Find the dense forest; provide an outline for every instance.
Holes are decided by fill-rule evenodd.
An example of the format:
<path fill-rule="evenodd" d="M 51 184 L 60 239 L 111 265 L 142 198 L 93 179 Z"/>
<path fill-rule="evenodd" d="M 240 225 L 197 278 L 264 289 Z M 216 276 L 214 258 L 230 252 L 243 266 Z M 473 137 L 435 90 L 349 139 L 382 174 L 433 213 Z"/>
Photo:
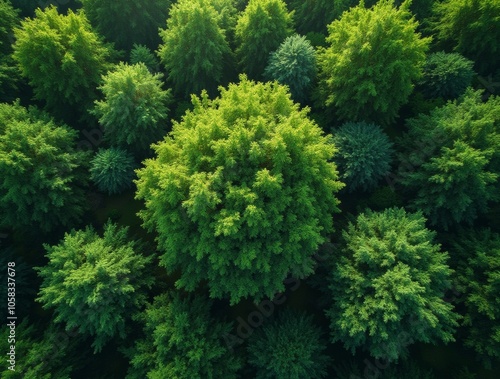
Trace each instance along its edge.
<path fill-rule="evenodd" d="M 500 0 L 0 0 L 0 246 L 2 311 L 0 378 L 5 379 L 265 379 L 447 379 L 497 379 L 500 371 Z"/>

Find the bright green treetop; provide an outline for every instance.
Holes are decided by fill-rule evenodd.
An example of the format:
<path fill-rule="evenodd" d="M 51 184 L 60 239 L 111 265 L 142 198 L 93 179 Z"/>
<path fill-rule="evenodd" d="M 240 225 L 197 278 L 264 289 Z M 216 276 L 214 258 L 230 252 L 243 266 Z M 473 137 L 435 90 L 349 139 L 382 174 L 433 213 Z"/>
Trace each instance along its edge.
<path fill-rule="evenodd" d="M 42 303 L 44 308 L 54 308 L 56 323 L 63 322 L 67 330 L 77 328 L 80 333 L 94 337 L 93 348 L 97 353 L 112 338 L 116 336 L 125 337 L 125 322 L 145 301 L 144 288 L 151 287 L 153 280 L 149 267 L 152 258 L 141 255 L 139 243 L 127 240 L 127 228 L 120 227 L 108 222 L 101 238 L 90 226 L 83 230 L 67 232 L 60 244 L 53 246 L 45 245 L 48 261 L 47 265 L 36 268 L 43 281 L 41 285 L 37 301 Z"/>
<path fill-rule="evenodd" d="M 133 65 L 121 63 L 103 77 L 103 84 L 99 88 L 104 95 L 104 99 L 96 102 L 92 113 L 98 117 L 100 123 L 104 128 L 104 138 L 113 146 L 125 148 L 138 152 L 146 152 L 152 143 L 157 141 L 166 134 L 167 129 L 166 124 L 168 113 L 167 105 L 170 100 L 170 90 L 162 89 L 162 74 L 152 74 L 143 62 Z"/>
<path fill-rule="evenodd" d="M 140 319 L 144 326 L 145 338 L 136 342 L 135 348 L 130 351 L 131 361 L 127 379 L 141 379 L 145 378 L 156 379 L 174 378 L 179 379 L 237 379 L 236 373 L 241 367 L 241 361 L 230 353 L 221 336 L 228 333 L 231 329 L 231 324 L 219 322 L 210 315 L 211 302 L 200 296 L 191 296 L 184 298 L 176 292 L 159 295 L 145 312 Z"/>
<path fill-rule="evenodd" d="M 390 0 L 381 0 L 370 9 L 365 9 L 363 4 L 352 8 L 339 19 L 331 23 L 328 28 L 329 32 L 327 39 L 329 46 L 319 54 L 320 78 L 325 105 L 333 106 L 339 117 L 347 121 L 369 121 L 384 124 L 390 123 L 396 118 L 399 109 L 407 100 L 413 89 L 413 83 L 420 78 L 425 56 L 430 39 L 421 37 L 416 31 L 417 25 L 409 10 L 409 2 L 405 2 L 397 9 Z"/>
<path fill-rule="evenodd" d="M 431 28 L 440 42 L 474 61 L 478 70 L 484 74 L 491 74 L 500 68 L 500 2 L 496 0 L 446 0 L 434 2 L 434 21 Z"/>
<path fill-rule="evenodd" d="M 223 76 L 225 65 L 231 53 L 226 37 L 226 32 L 220 25 L 223 19 L 214 7 L 211 0 L 181 0 L 172 6 L 166 29 L 160 32 L 163 43 L 159 46 L 158 55 L 169 74 L 169 79 L 174 83 L 175 91 L 187 96 L 193 93 L 198 95 L 204 88 L 211 93 L 215 91 Z"/>
<path fill-rule="evenodd" d="M 465 304 L 466 311 L 463 323 L 467 331 L 465 345 L 475 350 L 479 357 L 487 367 L 491 368 L 491 362 L 500 358 L 500 325 L 497 321 L 500 317 L 500 300 L 498 296 L 500 292 L 500 235 L 492 232 L 488 229 L 477 230 L 466 233 L 461 233 L 461 237 L 453 243 L 453 252 L 459 262 L 457 272 L 459 287 L 458 289 L 461 293 L 460 301 Z"/>
<path fill-rule="evenodd" d="M 326 368 L 330 359 L 324 352 L 326 348 L 326 343 L 322 341 L 322 330 L 315 325 L 310 315 L 286 311 L 270 323 L 265 324 L 253 333 L 248 343 L 249 363 L 257 369 L 256 379 L 319 379 L 327 376 Z"/>
<path fill-rule="evenodd" d="M 260 79 L 268 62 L 269 54 L 277 49 L 287 36 L 292 35 L 292 13 L 287 12 L 286 3 L 282 0 L 250 0 L 247 6 L 240 16 L 236 26 L 236 37 L 238 46 L 236 51 L 244 71 L 251 78 L 256 79 Z"/>
<path fill-rule="evenodd" d="M 312 257 L 318 246 L 332 229 L 332 214 L 338 211 L 335 194 L 343 185 L 339 182 L 335 165 L 329 162 L 335 150 L 319 128 L 307 117 L 308 109 L 301 109 L 289 99 L 286 88 L 276 83 L 255 83 L 242 76 L 240 83 L 221 90 L 221 96 L 211 102 L 205 93 L 201 98 L 193 97 L 194 111 L 186 113 L 180 123 L 175 123 L 171 134 L 155 147 L 157 158 L 145 161 L 145 168 L 138 171 L 137 198 L 145 201 L 145 208 L 140 215 L 148 229 L 157 231 L 159 248 L 164 252 L 160 263 L 171 272 L 180 269 L 182 274 L 176 285 L 193 291 L 201 281 L 208 281 L 211 297 L 218 298 L 228 296 L 234 304 L 244 297 L 263 298 L 284 290 L 283 280 L 290 274 L 296 277 L 305 277 L 313 272 L 314 263 Z"/>
<path fill-rule="evenodd" d="M 115 43 L 117 48 L 124 49 L 131 49 L 134 43 L 145 44 L 154 49 L 159 44 L 158 28 L 163 25 L 168 16 L 172 0 L 150 0 L 146 1 L 124 0 L 80 0 L 84 10 L 92 24 L 97 30 L 111 42 Z"/>
<path fill-rule="evenodd" d="M 447 265 L 448 254 L 439 250 L 440 246 L 434 243 L 435 233 L 425 228 L 425 219 L 420 213 L 406 213 L 404 209 L 390 208 L 382 212 L 368 211 L 359 215 L 354 223 L 350 223 L 343 235 L 345 242 L 342 255 L 333 269 L 330 279 L 330 287 L 333 303 L 327 314 L 330 320 L 332 342 L 340 341 L 352 352 L 359 348 L 365 348 L 372 357 L 394 361 L 407 354 L 407 346 L 415 342 L 453 341 L 453 332 L 458 316 L 451 311 L 453 307 L 442 299 L 450 284 L 451 269 Z"/>
<path fill-rule="evenodd" d="M 84 13 L 74 13 L 70 10 L 66 16 L 58 13 L 56 8 L 52 6 L 42 10 L 37 8 L 35 19 L 27 18 L 21 22 L 21 27 L 15 29 L 14 58 L 17 62 L 21 71 L 22 75 L 26 77 L 33 88 L 37 99 L 44 100 L 49 108 L 62 114 L 69 113 L 68 106 L 76 108 L 81 111 L 86 110 L 96 95 L 96 87 L 100 82 L 101 76 L 110 66 L 108 60 L 112 54 L 112 50 L 102 42 L 100 38 L 92 29 Z"/>
<path fill-rule="evenodd" d="M 0 222 L 2 226 L 12 228 L 37 227 L 46 232 L 57 226 L 67 226 L 80 218 L 85 208 L 85 201 L 83 186 L 86 181 L 85 177 L 87 154 L 75 149 L 77 133 L 68 127 L 56 125 L 52 119 L 37 113 L 35 109 L 27 110 L 15 102 L 14 104 L 0 104 L 0 211 L 2 218 Z"/>

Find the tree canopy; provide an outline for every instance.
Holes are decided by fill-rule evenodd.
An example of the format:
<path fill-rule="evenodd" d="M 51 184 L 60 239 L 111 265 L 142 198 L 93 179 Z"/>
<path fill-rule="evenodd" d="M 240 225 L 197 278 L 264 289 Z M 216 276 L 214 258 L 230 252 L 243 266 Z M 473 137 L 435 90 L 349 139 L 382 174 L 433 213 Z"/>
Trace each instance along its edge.
<path fill-rule="evenodd" d="M 321 50 L 318 58 L 323 99 L 326 106 L 333 106 L 337 115 L 345 121 L 364 121 L 385 124 L 391 123 L 396 118 L 400 106 L 405 104 L 413 89 L 413 83 L 421 77 L 425 56 L 430 39 L 421 37 L 416 31 L 418 24 L 413 18 L 409 9 L 410 2 L 406 1 L 397 9 L 391 0 L 378 1 L 371 9 L 366 9 L 363 4 L 349 9 L 340 19 L 332 22 L 328 27 L 327 48 Z"/>
<path fill-rule="evenodd" d="M 96 96 L 96 86 L 100 83 L 101 77 L 110 67 L 109 61 L 114 55 L 113 51 L 92 29 L 84 13 L 75 13 L 69 10 L 67 15 L 59 14 L 56 8 L 52 6 L 44 10 L 36 9 L 34 18 L 27 18 L 22 21 L 20 28 L 15 29 L 14 57 L 20 69 L 23 76 L 27 78 L 34 91 L 36 98 L 45 102 L 48 108 L 59 115 L 68 115 L 71 109 L 76 109 L 82 112 L 87 109 Z"/>
<path fill-rule="evenodd" d="M 416 118 L 407 120 L 409 131 L 401 142 L 406 155 L 404 159 L 409 164 L 401 166 L 398 176 L 413 198 L 411 204 L 416 209 L 420 209 L 429 219 L 431 223 L 446 228 L 461 222 L 471 223 L 479 214 L 486 211 L 490 202 L 499 198 L 496 185 L 500 171 L 500 131 L 499 127 L 500 117 L 500 97 L 490 97 L 487 102 L 482 102 L 480 93 L 469 90 L 462 98 L 435 109 L 429 114 L 423 114 Z"/>
<path fill-rule="evenodd" d="M 135 176 L 134 170 L 136 166 L 134 159 L 127 151 L 116 148 L 101 149 L 92 160 L 90 170 L 91 178 L 95 183 L 100 191 L 110 194 L 114 194 L 122 192 L 127 189 L 131 188 L 133 183 L 132 181 Z"/>
<path fill-rule="evenodd" d="M 331 321 L 330 325 L 332 342 L 340 341 L 352 352 L 359 348 L 366 349 L 372 357 L 395 361 L 407 355 L 407 347 L 414 342 L 454 341 L 453 333 L 458 317 L 452 310 L 453 306 L 443 300 L 444 292 L 451 287 L 451 270 L 447 264 L 448 254 L 441 251 L 440 246 L 434 242 L 436 234 L 425 227 L 425 219 L 420 213 L 408 213 L 402 208 L 390 208 L 380 212 L 367 211 L 358 215 L 354 223 L 349 223 L 348 227 L 343 233 L 344 245 L 341 256 L 334 265 L 330 278 L 330 287 L 333 303 L 327 314 Z"/>
<path fill-rule="evenodd" d="M 419 83 L 425 95 L 429 97 L 441 97 L 446 100 L 455 99 L 464 94 L 465 90 L 470 86 L 474 75 L 473 66 L 473 62 L 456 53 L 450 53 L 438 52 L 429 55 L 423 69 L 423 75 L 422 79 Z"/>
<path fill-rule="evenodd" d="M 361 122 L 359 123 L 346 123 L 337 130 L 332 130 L 334 144 L 339 151 L 335 158 L 342 179 L 346 184 L 349 191 L 353 191 L 357 189 L 368 190 L 375 188 L 379 181 L 388 174 L 391 167 L 392 156 L 393 152 L 392 144 L 387 136 L 378 125 Z"/>
<path fill-rule="evenodd" d="M 497 321 L 500 316 L 500 302 L 498 295 L 500 288 L 500 234 L 494 233 L 489 229 L 462 231 L 461 237 L 453 243 L 453 252 L 458 260 L 457 275 L 460 290 L 463 294 L 460 299 L 465 305 L 466 312 L 462 323 L 467 331 L 465 345 L 475 350 L 478 356 L 487 367 L 491 367 L 492 361 L 500 357 L 500 326 Z"/>
<path fill-rule="evenodd" d="M 48 262 L 45 266 L 36 268 L 43 282 L 40 287 L 38 302 L 42 303 L 44 308 L 53 308 L 55 313 L 54 323 L 65 323 L 66 330 L 77 328 L 80 333 L 94 337 L 93 348 L 97 353 L 112 338 L 116 336 L 124 338 L 126 334 L 125 321 L 144 304 L 146 299 L 143 290 L 152 286 L 153 280 L 148 268 L 153 258 L 142 255 L 140 244 L 127 238 L 128 227 L 120 227 L 109 222 L 105 226 L 101 238 L 91 226 L 79 231 L 73 230 L 65 235 L 63 240 L 56 246 L 45 245 Z"/>
<path fill-rule="evenodd" d="M 46 115 L 32 108 L 28 110 L 17 103 L 0 105 L 0 209 L 3 216 L 0 222 L 3 227 L 23 229 L 36 226 L 43 231 L 48 231 L 58 226 L 69 226 L 81 217 L 85 208 L 85 199 L 83 189 L 86 181 L 85 177 L 87 154 L 76 149 L 76 131 L 65 125 L 58 125 Z"/>
<path fill-rule="evenodd" d="M 232 54 L 226 36 L 226 31 L 220 26 L 222 18 L 212 4 L 213 0 L 181 0 L 172 6 L 166 29 L 160 32 L 163 42 L 158 51 L 158 55 L 169 74 L 169 79 L 173 82 L 176 92 L 188 96 L 192 93 L 198 94 L 204 89 L 211 93 L 215 92 L 223 77 L 225 65 Z"/>
<path fill-rule="evenodd" d="M 130 352 L 132 357 L 127 379 L 141 379 L 146 378 L 156 379 L 169 378 L 188 379 L 201 378 L 215 379 L 220 378 L 237 379 L 237 372 L 241 366 L 240 359 L 230 354 L 221 336 L 229 332 L 231 328 L 231 324 L 216 320 L 210 315 L 211 302 L 200 296 L 193 296 L 183 297 L 177 292 L 169 292 L 156 297 L 140 319 L 144 326 L 145 338 L 138 340 L 134 347 Z"/>
<path fill-rule="evenodd" d="M 185 114 L 181 122 L 174 122 L 172 133 L 162 142 L 155 146 L 157 158 L 145 161 L 145 167 L 138 171 L 137 198 L 145 200 L 146 207 L 140 214 L 145 227 L 158 233 L 157 243 L 162 252 L 161 263 L 170 272 L 180 269 L 182 274 L 176 285 L 193 291 L 201 280 L 207 280 L 211 296 L 216 298 L 227 296 L 234 304 L 247 295 L 257 299 L 265 296 L 273 297 L 275 293 L 284 289 L 283 280 L 290 274 L 296 277 L 305 277 L 313 272 L 313 256 L 319 244 L 325 240 L 325 234 L 332 230 L 332 214 L 337 211 L 336 192 L 343 186 L 338 180 L 335 165 L 329 161 L 335 150 L 323 133 L 307 116 L 308 109 L 300 110 L 290 99 L 285 87 L 272 83 L 255 83 L 242 76 L 240 84 L 232 84 L 214 100 L 209 100 L 206 94 L 193 98 L 194 110 Z"/>
<path fill-rule="evenodd" d="M 448 47 L 474 61 L 477 69 L 484 74 L 490 74 L 499 69 L 500 59 L 500 19 L 500 3 L 496 0 L 446 0 L 435 2 L 433 9 L 434 19 L 431 28 L 437 38 L 444 46 Z"/>
<path fill-rule="evenodd" d="M 122 49 L 131 49 L 134 43 L 140 44 L 144 44 L 153 49 L 157 47 L 159 43 L 158 28 L 162 26 L 169 15 L 169 11 L 172 1 L 170 0 L 152 0 L 144 1 L 122 0 L 79 0 L 82 4 L 85 13 L 92 24 L 97 30 L 111 42 L 114 42 L 117 48 Z"/>
<path fill-rule="evenodd" d="M 278 49 L 270 54 L 269 58 L 269 62 L 264 72 L 264 76 L 272 80 L 276 80 L 280 83 L 288 86 L 294 100 L 299 101 L 304 101 L 307 97 L 307 91 L 311 88 L 316 76 L 316 53 L 310 42 L 303 36 L 294 35 L 285 39 Z"/>
<path fill-rule="evenodd" d="M 12 6 L 8 0 L 0 0 L 0 101 L 10 101 L 14 100 L 11 94 L 13 92 L 17 89 L 16 82 L 20 76 L 11 55 L 12 52 L 13 32 L 14 27 L 17 26 L 20 21 L 17 9 Z"/>
<path fill-rule="evenodd" d="M 288 311 L 281 314 L 269 323 L 265 324 L 253 333 L 248 343 L 249 363 L 257 369 L 255 379 L 299 379 L 303 378 L 318 379 L 326 377 L 326 368 L 329 362 L 329 358 L 325 353 L 326 345 L 322 338 L 322 330 L 314 324 L 312 317 L 305 314 Z"/>
<path fill-rule="evenodd" d="M 166 123 L 169 110 L 167 106 L 170 100 L 170 90 L 163 90 L 162 74 L 152 74 L 143 62 L 133 65 L 121 63 L 103 77 L 103 83 L 99 88 L 104 95 L 104 99 L 95 102 L 95 106 L 92 113 L 98 117 L 100 123 L 104 128 L 104 138 L 111 146 L 129 149 L 140 154 L 148 151 L 151 144 L 159 140 L 167 131 Z"/>
<path fill-rule="evenodd" d="M 292 35 L 292 13 L 288 12 L 285 2 L 282 0 L 250 0 L 247 6 L 238 19 L 235 32 L 238 47 L 236 51 L 237 55 L 240 60 L 240 64 L 246 74 L 253 79 L 261 79 L 269 58 L 269 54 L 277 49 L 287 36 Z"/>

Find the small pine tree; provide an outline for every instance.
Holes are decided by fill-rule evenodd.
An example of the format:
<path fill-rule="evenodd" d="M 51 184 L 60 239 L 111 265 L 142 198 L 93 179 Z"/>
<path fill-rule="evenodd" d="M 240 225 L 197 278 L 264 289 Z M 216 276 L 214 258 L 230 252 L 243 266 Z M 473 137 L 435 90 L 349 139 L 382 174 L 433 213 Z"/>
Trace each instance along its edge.
<path fill-rule="evenodd" d="M 134 44 L 132 49 L 130 53 L 130 58 L 129 60 L 131 65 L 136 65 L 134 64 L 142 63 L 146 65 L 151 73 L 157 73 L 159 70 L 159 63 L 156 57 L 152 51 L 147 47 L 143 45 Z"/>
<path fill-rule="evenodd" d="M 420 85 L 424 94 L 428 97 L 432 98 L 441 97 L 446 100 L 455 99 L 464 93 L 466 89 L 471 84 L 474 73 L 473 68 L 473 62 L 456 53 L 450 53 L 439 52 L 429 55 L 423 69 L 423 76 Z"/>
<path fill-rule="evenodd" d="M 315 51 L 310 42 L 303 36 L 294 35 L 286 38 L 277 50 L 269 55 L 269 62 L 265 70 L 265 77 L 272 80 L 276 80 L 280 83 L 288 86 L 295 101 L 304 101 L 307 97 L 307 91 L 311 86 L 316 75 L 316 60 Z"/>
<path fill-rule="evenodd" d="M 110 195 L 120 193 L 131 187 L 135 176 L 134 169 L 136 165 L 132 156 L 126 150 L 115 148 L 111 148 L 109 149 L 99 150 L 99 151 L 91 162 L 91 169 L 90 167 L 91 178 L 95 183 L 100 191 L 107 193 Z"/>
<path fill-rule="evenodd" d="M 299 379 L 304 378 L 319 379 L 327 376 L 326 368 L 329 362 L 329 357 L 325 354 L 326 344 L 321 340 L 322 334 L 321 329 L 313 323 L 312 316 L 291 311 L 285 311 L 274 320 L 264 325 L 253 333 L 248 344 L 249 363 L 257 370 L 256 379 Z"/>
<path fill-rule="evenodd" d="M 347 123 L 337 130 L 332 130 L 334 146 L 339 150 L 334 159 L 338 166 L 341 177 L 345 182 L 348 190 L 353 191 L 357 189 L 368 190 L 373 189 L 384 176 L 388 174 L 391 164 L 393 151 L 392 144 L 386 134 L 377 125 L 361 122 L 357 123 Z"/>

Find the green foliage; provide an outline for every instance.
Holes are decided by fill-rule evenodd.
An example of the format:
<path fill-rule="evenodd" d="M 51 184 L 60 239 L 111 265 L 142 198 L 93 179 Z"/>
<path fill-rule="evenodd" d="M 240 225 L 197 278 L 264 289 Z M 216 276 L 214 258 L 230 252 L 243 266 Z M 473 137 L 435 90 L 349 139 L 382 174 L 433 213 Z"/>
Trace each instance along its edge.
<path fill-rule="evenodd" d="M 130 64 L 133 65 L 140 63 L 142 63 L 146 65 L 151 73 L 155 73 L 159 71 L 159 63 L 156 57 L 152 51 L 147 47 L 143 45 L 134 44 L 132 49 L 130 53 Z"/>
<path fill-rule="evenodd" d="M 70 10 L 67 15 L 60 15 L 55 7 L 50 7 L 43 10 L 37 9 L 35 19 L 27 18 L 21 22 L 21 27 L 15 29 L 14 57 L 24 77 L 26 77 L 33 88 L 37 99 L 44 100 L 50 110 L 65 114 L 69 112 L 68 107 L 73 107 L 83 111 L 87 109 L 96 95 L 95 90 L 101 79 L 101 75 L 110 67 L 108 60 L 113 53 L 111 48 L 103 43 L 99 37 L 92 29 L 84 13 L 75 14 Z"/>
<path fill-rule="evenodd" d="M 304 34 L 310 32 L 316 32 L 327 33 L 327 25 L 329 24 L 335 19 L 339 18 L 343 12 L 359 2 L 356 0 L 289 0 L 290 7 L 295 13 L 295 18 L 298 32 Z"/>
<path fill-rule="evenodd" d="M 250 0 L 247 6 L 240 16 L 236 26 L 236 37 L 238 44 L 236 52 L 240 60 L 241 65 L 250 78 L 256 79 L 260 79 L 268 62 L 269 54 L 277 49 L 287 36 L 292 35 L 292 13 L 288 13 L 286 6 L 283 0 Z"/>
<path fill-rule="evenodd" d="M 471 223 L 478 214 L 487 210 L 488 202 L 498 198 L 496 182 L 500 173 L 500 97 L 492 97 L 486 102 L 482 103 L 480 93 L 469 90 L 461 99 L 434 110 L 428 115 L 423 115 L 407 121 L 409 131 L 400 143 L 405 149 L 403 160 L 409 164 L 400 170 L 399 175 L 402 184 L 406 186 L 414 198 L 412 202 L 413 209 L 421 209 L 433 225 L 439 225 L 445 228 L 461 222 Z"/>
<path fill-rule="evenodd" d="M 67 330 L 77 329 L 80 333 L 94 337 L 93 347 L 95 352 L 99 352 L 108 340 L 116 336 L 125 337 L 125 320 L 146 301 L 143 289 L 152 285 L 153 281 L 149 266 L 152 258 L 141 255 L 140 246 L 137 241 L 127 241 L 127 227 L 120 227 L 108 222 L 101 238 L 90 226 L 83 230 L 67 232 L 60 244 L 53 246 L 45 245 L 48 261 L 45 266 L 36 268 L 43 280 L 37 301 L 42 303 L 45 309 L 52 308 L 55 314 L 54 323 L 64 322 Z"/>
<path fill-rule="evenodd" d="M 13 41 L 11 37 L 13 32 L 13 28 L 17 25 L 19 21 L 18 10 L 12 7 L 12 4 L 7 0 L 0 0 L 0 55 L 8 54 L 11 50 L 11 46 L 10 46 Z"/>
<path fill-rule="evenodd" d="M 466 308 L 463 324 L 466 328 L 467 334 L 465 345 L 475 350 L 487 368 L 491 368 L 492 361 L 500 358 L 500 325 L 497 321 L 500 317 L 500 300 L 497 296 L 500 292 L 500 235 L 487 229 L 466 232 L 461 233 L 461 237 L 453 243 L 453 250 L 459 260 L 457 271 L 457 276 L 460 288 L 463 293 L 461 299 Z"/>
<path fill-rule="evenodd" d="M 316 48 L 319 47 L 325 47 L 327 46 L 326 41 L 326 35 L 321 33 L 312 32 L 308 32 L 305 36 L 308 41 L 310 41 L 311 45 Z"/>
<path fill-rule="evenodd" d="M 147 151 L 152 143 L 160 139 L 166 132 L 166 123 L 168 111 L 167 105 L 170 100 L 170 90 L 162 90 L 162 74 L 151 74 L 146 65 L 141 63 L 130 66 L 121 62 L 114 70 L 107 73 L 103 78 L 103 84 L 99 88 L 104 95 L 104 99 L 96 102 L 92 113 L 99 118 L 99 122 L 104 128 L 104 138 L 113 146 L 128 148 L 137 152 Z"/>
<path fill-rule="evenodd" d="M 272 80 L 276 80 L 281 84 L 287 85 L 290 89 L 293 98 L 297 101 L 303 101 L 306 99 L 308 90 L 311 86 L 316 76 L 316 60 L 315 51 L 310 42 L 303 36 L 294 35 L 286 38 L 277 50 L 270 54 L 269 61 L 264 73 L 266 77 Z"/>
<path fill-rule="evenodd" d="M 374 124 L 368 124 L 364 122 L 357 123 L 347 123 L 337 130 L 332 130 L 334 145 L 339 151 L 335 158 L 337 164 L 342 178 L 351 192 L 357 189 L 368 190 L 373 189 L 384 176 L 388 174 L 391 164 L 393 151 L 392 144 L 386 134 L 382 131 L 380 127 Z"/>
<path fill-rule="evenodd" d="M 238 11 L 236 7 L 238 0 L 210 0 L 210 3 L 218 13 L 218 23 L 221 28 L 225 31 L 226 38 L 230 46 L 233 47 L 235 40 L 235 29 L 237 21 L 238 15 Z"/>
<path fill-rule="evenodd" d="M 381 212 L 366 211 L 358 216 L 355 223 L 349 223 L 348 229 L 342 233 L 345 243 L 342 255 L 336 264 L 330 278 L 330 289 L 332 294 L 333 306 L 326 312 L 330 319 L 332 342 L 342 341 L 345 347 L 352 352 L 361 347 L 367 350 L 372 357 L 395 361 L 407 354 L 407 346 L 415 342 L 453 341 L 453 329 L 457 324 L 457 315 L 452 312 L 453 307 L 442 299 L 445 292 L 450 286 L 449 278 L 452 271 L 447 265 L 448 254 L 440 251 L 440 246 L 434 243 L 435 233 L 425 228 L 425 219 L 420 213 L 407 213 L 401 208 L 392 208 Z"/>
<path fill-rule="evenodd" d="M 135 176 L 134 169 L 136 166 L 133 157 L 125 150 L 114 148 L 100 150 L 99 151 L 91 162 L 91 169 L 90 167 L 91 178 L 95 183 L 100 191 L 110 194 L 115 194 L 120 193 L 132 186 L 132 181 Z"/>
<path fill-rule="evenodd" d="M 438 156 L 432 158 L 421 166 L 419 171 L 408 174 L 403 183 L 420 189 L 411 205 L 416 209 L 420 209 L 429 216 L 432 225 L 440 225 L 446 229 L 453 224 L 461 222 L 471 223 L 479 213 L 485 212 L 489 201 L 499 198 L 496 184 L 499 175 L 487 170 L 487 166 L 491 158 L 492 152 L 478 150 L 461 141 L 455 141 L 451 147 L 443 147 Z"/>
<path fill-rule="evenodd" d="M 162 142 L 155 146 L 157 158 L 145 161 L 145 168 L 138 171 L 137 198 L 145 201 L 146 208 L 140 214 L 146 228 L 157 231 L 159 249 L 164 252 L 160 262 L 170 272 L 181 269 L 181 276 L 176 285 L 192 292 L 201 281 L 207 280 L 212 298 L 228 296 L 233 304 L 248 296 L 258 299 L 284 290 L 283 280 L 290 274 L 300 279 L 313 273 L 314 268 L 313 255 L 332 228 L 332 214 L 338 211 L 335 194 L 343 185 L 339 182 L 335 165 L 329 161 L 335 150 L 319 128 L 307 118 L 308 109 L 301 109 L 292 102 L 285 87 L 274 83 L 255 83 L 242 76 L 240 83 L 221 90 L 221 96 L 211 102 L 205 92 L 201 98 L 193 96 L 194 110 L 186 113 L 181 122 L 174 122 L 173 132 Z"/>
<path fill-rule="evenodd" d="M 362 5 L 352 8 L 339 19 L 328 26 L 329 33 L 327 40 L 329 47 L 321 50 L 318 59 L 323 98 L 325 106 L 333 106 L 338 116 L 347 121 L 365 121 L 388 124 L 396 118 L 400 106 L 406 102 L 413 89 L 413 82 L 420 78 L 429 39 L 420 37 L 415 31 L 418 24 L 413 18 L 408 8 L 410 2 L 404 2 L 399 8 L 395 8 L 391 0 L 381 0 L 370 9 L 365 9 Z"/>
<path fill-rule="evenodd" d="M 426 18 L 430 16 L 432 12 L 432 6 L 436 0 L 412 0 L 409 8 L 412 13 L 415 17 L 421 24 L 425 24 L 427 22 Z M 371 7 L 379 0 L 365 0 L 363 4 L 367 7 Z M 394 0 L 394 4 L 397 6 L 401 6 L 406 0 Z"/>
<path fill-rule="evenodd" d="M 496 0 L 445 0 L 434 3 L 434 21 L 431 28 L 439 41 L 474 61 L 478 71 L 484 74 L 490 74 L 499 69 L 500 61 L 500 2 Z"/>
<path fill-rule="evenodd" d="M 169 74 L 169 79 L 174 83 L 175 91 L 187 96 L 193 93 L 198 94 L 204 89 L 211 93 L 215 91 L 223 76 L 225 62 L 229 59 L 231 52 L 226 38 L 225 31 L 221 26 L 222 18 L 212 4 L 212 0 L 181 0 L 172 6 L 166 29 L 160 31 L 163 44 L 159 46 L 158 55 Z"/>
<path fill-rule="evenodd" d="M 88 155 L 75 149 L 76 132 L 66 126 L 59 126 L 49 119 L 44 120 L 37 117 L 34 110 L 28 111 L 17 103 L 11 104 L 0 104 L 0 213 L 2 214 L 1 225 L 10 228 L 33 228 L 36 224 L 42 231 L 48 231 L 59 225 L 66 226 L 79 219 L 84 210 L 85 199 L 82 187 L 85 183 L 85 162 Z"/>
<path fill-rule="evenodd" d="M 141 379 L 145 378 L 156 379 L 172 378 L 181 379 L 216 379 L 220 378 L 229 379 L 237 378 L 236 372 L 242 367 L 239 359 L 230 354 L 221 337 L 231 331 L 231 324 L 220 322 L 212 318 L 210 314 L 211 302 L 200 296 L 190 296 L 184 299 L 176 292 L 164 294 L 156 297 L 152 305 L 148 307 L 141 319 L 144 326 L 145 338 L 136 342 L 135 348 L 131 352 L 131 365 L 126 379 Z"/>
<path fill-rule="evenodd" d="M 16 363 L 14 371 L 8 369 L 7 355 L 0 371 L 0 376 L 4 379 L 70 379 L 73 364 L 75 360 L 71 355 L 76 354 L 74 341 L 70 341 L 67 335 L 63 332 L 52 326 L 42 332 L 33 325 L 29 323 L 28 319 L 24 319 L 21 323 L 16 323 L 15 336 L 15 345 Z M 0 347 L 4 352 L 8 353 L 12 344 L 8 342 L 8 338 L 10 329 L 2 327 L 3 332 L 0 335 Z M 66 339 L 60 339 L 62 335 Z"/>
<path fill-rule="evenodd" d="M 0 0 L 0 101 L 10 101 L 14 100 L 11 95 L 17 88 L 16 83 L 19 77 L 18 71 L 11 55 L 12 49 L 11 45 L 13 41 L 13 29 L 19 22 L 18 10 L 13 8 L 9 1 L 4 0 Z"/>
<path fill-rule="evenodd" d="M 456 53 L 452 53 L 448 54 L 443 52 L 438 52 L 429 55 L 423 69 L 423 76 L 420 84 L 425 95 L 431 98 L 441 97 L 446 100 L 455 99 L 464 93 L 466 89 L 471 83 L 474 75 L 473 66 L 473 62 Z"/>
<path fill-rule="evenodd" d="M 98 31 L 110 41 L 115 43 L 118 48 L 128 50 L 132 48 L 134 43 L 140 44 L 144 44 L 153 49 L 159 45 L 158 28 L 164 24 L 168 16 L 172 0 L 152 0 L 144 1 L 122 0 L 80 0 L 84 10 L 92 24 Z"/>
<path fill-rule="evenodd" d="M 263 326 L 255 331 L 248 343 L 249 363 L 257 369 L 256 379 L 299 379 L 303 378 L 316 379 L 327 377 L 326 367 L 330 359 L 324 352 L 326 345 L 321 339 L 322 334 L 321 329 L 313 323 L 312 316 L 301 313 L 299 314 L 287 311 L 271 322 Z"/>

